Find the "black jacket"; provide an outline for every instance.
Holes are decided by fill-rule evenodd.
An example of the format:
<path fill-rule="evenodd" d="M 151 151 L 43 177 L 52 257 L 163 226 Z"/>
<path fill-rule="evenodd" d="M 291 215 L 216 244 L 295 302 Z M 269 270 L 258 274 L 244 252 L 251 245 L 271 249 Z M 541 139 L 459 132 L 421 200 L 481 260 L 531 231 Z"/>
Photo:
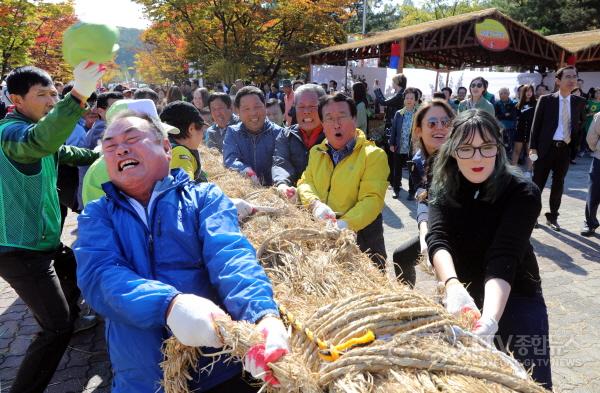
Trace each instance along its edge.
<path fill-rule="evenodd" d="M 275 141 L 275 146 L 273 156 L 273 164 L 271 170 L 274 185 L 284 184 L 295 187 L 298 180 L 302 175 L 308 164 L 309 150 L 304 143 L 300 132 L 299 125 L 296 124 L 291 127 L 286 128 L 280 132 Z M 325 138 L 324 133 L 321 131 L 315 145 L 320 144 Z"/>
<path fill-rule="evenodd" d="M 511 293 L 526 296 L 532 296 L 541 291 L 541 283 L 537 261 L 530 240 L 533 228 L 541 209 L 541 198 L 539 189 L 531 181 L 512 177 L 506 186 L 499 189 L 501 193 L 493 203 L 483 201 L 484 196 L 477 191 L 481 188 L 469 182 L 461 175 L 461 185 L 458 198 L 460 206 L 456 207 L 448 204 L 429 204 L 429 231 L 426 238 L 430 260 L 439 249 L 446 249 L 452 256 L 459 281 L 465 283 L 469 292 L 479 307 L 483 306 L 484 286 L 488 279 L 500 278 L 511 284 Z"/>
<path fill-rule="evenodd" d="M 385 128 L 390 129 L 396 112 L 404 107 L 404 89 L 398 90 L 390 99 L 385 99 L 384 95 L 380 88 L 376 88 L 374 91 L 377 102 L 381 105 L 385 106 Z"/>
<path fill-rule="evenodd" d="M 522 108 L 517 110 L 517 124 L 516 128 L 519 133 L 527 134 L 528 137 L 531 130 L 536 106 L 529 106 L 532 104 L 528 103 Z"/>
<path fill-rule="evenodd" d="M 558 125 L 559 117 L 559 92 L 541 96 L 538 102 L 535 112 L 531 130 L 530 145 L 530 149 L 536 149 L 539 158 L 543 158 L 548 152 L 551 146 L 554 134 Z M 585 110 L 586 100 L 571 94 L 570 99 L 571 127 L 571 138 L 570 145 L 578 143 L 579 139 L 579 134 L 586 117 Z"/>

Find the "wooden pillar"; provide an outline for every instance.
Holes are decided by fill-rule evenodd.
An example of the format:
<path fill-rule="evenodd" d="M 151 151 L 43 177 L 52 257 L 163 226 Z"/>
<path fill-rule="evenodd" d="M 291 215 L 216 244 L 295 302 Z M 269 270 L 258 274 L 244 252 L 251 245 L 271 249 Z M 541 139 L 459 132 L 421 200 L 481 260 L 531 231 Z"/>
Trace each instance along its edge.
<path fill-rule="evenodd" d="M 435 84 L 434 92 L 437 92 L 438 90 L 439 82 L 439 78 L 440 70 L 438 69 L 436 69 L 436 73 Z"/>
<path fill-rule="evenodd" d="M 309 61 L 308 78 L 307 78 L 309 82 L 313 82 L 312 77 L 312 67 L 313 61 L 312 56 L 309 56 Z"/>
<path fill-rule="evenodd" d="M 397 72 L 400 73 L 403 71 L 404 64 L 404 60 L 406 43 L 406 39 L 404 37 L 400 42 L 400 57 L 397 68 Z"/>
<path fill-rule="evenodd" d="M 348 91 L 348 54 L 348 50 L 346 50 L 345 53 L 345 68 L 344 85 L 345 91 Z"/>
<path fill-rule="evenodd" d="M 565 51 L 563 50 L 561 50 L 561 53 L 560 62 L 558 66 L 558 68 L 563 68 L 561 67 L 565 66 Z"/>
<path fill-rule="evenodd" d="M 449 76 L 450 70 L 447 70 L 446 73 L 446 81 L 445 86 L 448 87 L 449 87 Z"/>

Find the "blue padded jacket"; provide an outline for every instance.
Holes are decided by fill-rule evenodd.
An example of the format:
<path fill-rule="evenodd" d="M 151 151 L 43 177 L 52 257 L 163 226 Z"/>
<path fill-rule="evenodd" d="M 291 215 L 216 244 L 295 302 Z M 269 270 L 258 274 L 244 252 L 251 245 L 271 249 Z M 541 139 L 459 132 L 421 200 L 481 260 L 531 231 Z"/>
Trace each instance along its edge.
<path fill-rule="evenodd" d="M 159 364 L 162 360 L 161 342 L 171 334 L 166 326 L 166 312 L 173 297 L 180 293 L 190 293 L 210 299 L 231 315 L 233 319 L 254 322 L 266 314 L 278 314 L 270 282 L 256 259 L 255 250 L 239 230 L 236 208 L 217 186 L 209 183 L 193 183 L 181 169 L 175 169 L 155 186 L 153 198 L 145 212 L 147 225 L 127 199 L 111 182 L 103 184 L 106 196 L 87 204 L 79 219 L 79 237 L 74 249 L 77 260 L 77 273 L 78 283 L 86 300 L 106 321 L 106 338 L 113 371 L 112 393 L 141 393 L 163 391 L 159 384 L 162 374 Z M 210 374 L 203 373 L 195 376 L 192 387 L 207 390 L 242 372 L 238 363 L 225 364 L 219 361 Z M 202 358 L 199 368 L 209 365 L 210 358 Z"/>

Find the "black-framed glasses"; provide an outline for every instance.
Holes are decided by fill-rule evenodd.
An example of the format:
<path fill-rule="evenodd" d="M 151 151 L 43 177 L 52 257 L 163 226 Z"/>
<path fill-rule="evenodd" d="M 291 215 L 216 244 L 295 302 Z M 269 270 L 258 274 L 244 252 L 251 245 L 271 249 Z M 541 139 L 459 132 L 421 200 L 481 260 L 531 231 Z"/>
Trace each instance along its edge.
<path fill-rule="evenodd" d="M 472 88 L 477 87 L 477 88 L 481 88 L 483 87 L 483 83 L 479 82 L 480 83 L 473 83 L 469 86 Z"/>
<path fill-rule="evenodd" d="M 455 151 L 458 158 L 463 159 L 470 159 L 474 157 L 475 151 L 479 151 L 480 155 L 485 158 L 491 158 L 496 156 L 498 152 L 498 144 L 485 144 L 478 147 L 476 147 L 469 145 L 459 146 Z"/>
<path fill-rule="evenodd" d="M 437 124 L 441 125 L 441 127 L 446 128 L 447 128 L 451 125 L 452 121 L 452 120 L 446 117 L 439 119 L 433 117 L 426 120 L 426 123 L 429 128 L 434 128 Z"/>

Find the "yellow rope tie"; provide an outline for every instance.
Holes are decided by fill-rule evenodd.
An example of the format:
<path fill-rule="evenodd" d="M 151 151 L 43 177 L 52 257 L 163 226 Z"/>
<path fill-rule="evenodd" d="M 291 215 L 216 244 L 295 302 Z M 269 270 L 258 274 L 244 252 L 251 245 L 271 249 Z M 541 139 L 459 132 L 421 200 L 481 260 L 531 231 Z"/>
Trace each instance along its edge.
<path fill-rule="evenodd" d="M 352 338 L 335 346 L 316 337 L 312 331 L 308 328 L 303 326 L 302 323 L 297 320 L 293 314 L 286 309 L 283 305 L 279 305 L 280 312 L 287 322 L 296 330 L 305 334 L 307 338 L 319 348 L 319 357 L 324 360 L 331 362 L 337 360 L 347 351 L 357 346 L 367 345 L 376 339 L 375 334 L 370 330 L 360 336 Z"/>

